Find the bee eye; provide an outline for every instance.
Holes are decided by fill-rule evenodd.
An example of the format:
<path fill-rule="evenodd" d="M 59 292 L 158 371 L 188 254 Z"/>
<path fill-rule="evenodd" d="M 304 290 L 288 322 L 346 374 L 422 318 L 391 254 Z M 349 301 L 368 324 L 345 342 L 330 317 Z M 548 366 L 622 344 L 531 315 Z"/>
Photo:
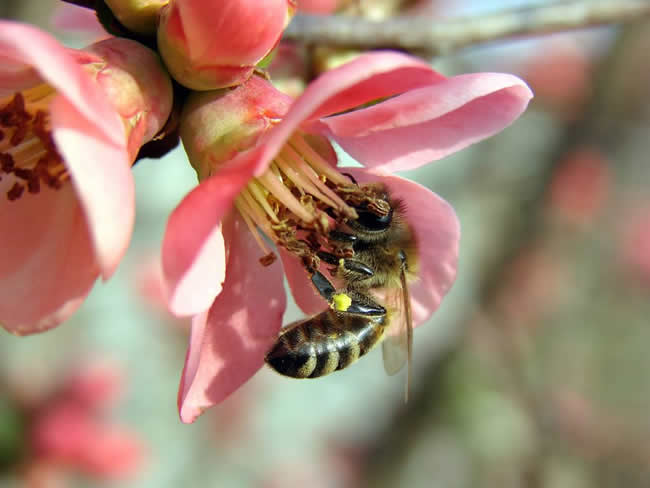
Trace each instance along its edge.
<path fill-rule="evenodd" d="M 368 230 L 376 231 L 385 230 L 390 226 L 392 219 L 392 209 L 388 214 L 381 216 L 375 214 L 371 212 L 365 211 L 358 211 L 358 216 L 357 223 L 362 227 Z"/>

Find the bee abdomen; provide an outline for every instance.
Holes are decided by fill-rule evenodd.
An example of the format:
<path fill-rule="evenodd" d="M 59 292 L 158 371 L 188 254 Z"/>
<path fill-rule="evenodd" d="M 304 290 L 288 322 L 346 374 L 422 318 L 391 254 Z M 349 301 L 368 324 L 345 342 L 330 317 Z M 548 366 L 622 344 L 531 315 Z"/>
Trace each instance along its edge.
<path fill-rule="evenodd" d="M 378 343 L 383 332 L 384 319 L 370 319 L 366 317 L 345 317 L 345 327 L 339 324 L 342 318 L 334 312 L 328 310 L 312 318 L 295 323 L 283 331 L 266 357 L 266 362 L 280 374 L 296 378 L 313 378 L 323 376 L 346 367 L 353 363 Z"/>

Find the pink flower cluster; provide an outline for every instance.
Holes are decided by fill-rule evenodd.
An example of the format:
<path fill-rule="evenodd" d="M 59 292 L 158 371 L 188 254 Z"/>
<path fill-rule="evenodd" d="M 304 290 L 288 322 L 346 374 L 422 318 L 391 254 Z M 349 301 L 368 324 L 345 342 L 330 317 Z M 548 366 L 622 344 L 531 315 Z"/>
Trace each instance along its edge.
<path fill-rule="evenodd" d="M 51 486 L 48 480 L 57 479 L 74 472 L 99 480 L 120 479 L 134 475 L 144 462 L 144 447 L 137 435 L 125 427 L 112 424 L 106 418 L 106 414 L 116 403 L 122 391 L 123 381 L 120 372 L 111 363 L 94 363 L 80 368 L 67 377 L 57 388 L 45 395 L 27 396 L 21 395 L 18 385 L 10 389 L 15 395 L 8 394 L 18 400 L 10 405 L 20 408 L 25 421 L 26 436 L 23 440 L 26 444 L 22 450 L 26 459 L 19 459 L 26 477 L 32 482 L 29 486 Z"/>
<path fill-rule="evenodd" d="M 360 182 L 384 183 L 405 204 L 406 216 L 419 244 L 419 270 L 410 294 L 416 326 L 432 315 L 455 280 L 460 226 L 452 207 L 429 190 L 394 173 L 420 167 L 501 131 L 524 111 L 533 94 L 524 82 L 509 74 L 479 73 L 446 77 L 412 56 L 388 51 L 365 54 L 314 79 L 295 101 L 274 88 L 269 80 L 253 74 L 278 42 L 297 5 L 292 0 L 256 1 L 227 0 L 222 2 L 173 0 L 160 6 L 155 16 L 134 2 L 114 2 L 134 9 L 120 10 L 118 17 L 139 32 L 154 32 L 163 64 L 149 48 L 128 39 L 110 38 L 80 52 L 67 49 L 34 27 L 6 21 L 0 22 L 0 42 L 4 61 L 0 69 L 0 226 L 3 230 L 3 252 L 0 258 L 0 323 L 12 333 L 29 334 L 58 325 L 79 307 L 98 276 L 109 279 L 128 245 L 134 218 L 134 185 L 130 170 L 140 147 L 163 131 L 172 106 L 171 77 L 191 91 L 179 98 L 181 139 L 201 182 L 171 213 L 161 250 L 166 298 L 173 313 L 194 317 L 190 342 L 178 396 L 181 420 L 191 423 L 204 409 L 224 399 L 262 366 L 265 353 L 278 336 L 286 303 L 283 280 L 287 276 L 295 301 L 308 315 L 321 311 L 326 304 L 313 291 L 303 266 L 295 256 L 280 248 L 281 261 L 265 266 L 260 265 L 260 248 L 266 248 L 256 229 L 261 229 L 277 244 L 263 222 L 249 220 L 247 196 L 273 194 L 281 204 L 294 198 L 274 175 L 275 164 L 294 176 L 302 164 L 283 161 L 291 146 L 301 143 L 329 179 L 340 176 L 334 142 L 363 166 L 344 170 Z M 286 204 L 305 222 L 313 217 L 306 209 Z"/>

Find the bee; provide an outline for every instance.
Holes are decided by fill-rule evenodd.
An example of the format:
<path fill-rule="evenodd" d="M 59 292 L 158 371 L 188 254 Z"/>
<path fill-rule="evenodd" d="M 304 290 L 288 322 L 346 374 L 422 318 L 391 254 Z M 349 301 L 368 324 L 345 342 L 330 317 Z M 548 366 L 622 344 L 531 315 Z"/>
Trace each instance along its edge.
<path fill-rule="evenodd" d="M 412 346 L 412 318 L 408 282 L 414 275 L 417 262 L 417 244 L 413 230 L 406 221 L 403 202 L 391 196 L 384 185 L 373 184 L 361 187 L 369 197 L 355 204 L 358 218 L 340 223 L 328 235 L 324 246 L 317 253 L 320 260 L 330 265 L 329 274 L 342 285 L 337 288 L 318 269 L 312 273 L 311 280 L 315 288 L 328 303 L 329 308 L 312 317 L 297 321 L 284 328 L 265 359 L 271 368 L 283 375 L 298 378 L 315 378 L 346 368 L 382 341 L 384 364 L 387 374 L 395 374 L 407 362 L 409 371 L 407 386 L 410 381 Z"/>

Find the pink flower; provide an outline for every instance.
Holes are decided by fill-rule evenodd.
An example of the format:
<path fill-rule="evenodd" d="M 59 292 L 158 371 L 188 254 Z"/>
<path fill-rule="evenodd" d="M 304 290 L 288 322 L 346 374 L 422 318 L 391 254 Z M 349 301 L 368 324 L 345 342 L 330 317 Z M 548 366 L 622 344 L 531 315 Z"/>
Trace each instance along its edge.
<path fill-rule="evenodd" d="M 560 165 L 555 171 L 552 178 L 549 191 L 549 204 L 566 222 L 578 226 L 585 226 L 595 221 L 604 205 L 610 192 L 611 178 L 606 157 L 599 148 L 586 145 L 577 147 L 564 155 Z"/>
<path fill-rule="evenodd" d="M 618 249 L 619 251 L 619 259 L 624 270 L 629 276 L 644 286 L 650 286 L 650 205 L 646 202 L 637 204 L 638 207 L 627 210 L 624 217 L 619 239 Z"/>
<path fill-rule="evenodd" d="M 339 6 L 339 4 L 344 3 L 339 0 L 300 0 L 298 4 L 298 8 L 300 12 L 312 14 L 321 14 L 321 15 L 333 13 Z"/>
<path fill-rule="evenodd" d="M 452 209 L 445 201 L 422 186 L 391 174 L 394 170 L 413 169 L 454 152 L 503 129 L 521 114 L 533 94 L 520 79 L 507 74 L 482 73 L 446 78 L 415 58 L 392 52 L 367 54 L 316 79 L 290 107 L 283 94 L 270 97 L 272 88 L 256 77 L 246 84 L 212 99 L 206 94 L 189 101 L 180 130 L 191 161 L 202 181 L 171 214 L 163 243 L 163 270 L 169 284 L 170 307 L 177 313 L 195 315 L 178 398 L 181 421 L 192 422 L 206 408 L 225 399 L 263 365 L 264 356 L 277 337 L 286 303 L 280 262 L 261 267 L 259 260 L 265 245 L 254 226 L 284 248 L 300 242 L 288 242 L 260 214 L 271 215 L 274 209 L 251 211 L 266 204 L 255 196 L 271 194 L 273 204 L 316 229 L 323 222 L 317 206 L 299 206 L 277 176 L 280 172 L 286 181 L 320 175 L 308 183 L 324 195 L 313 200 L 328 201 L 342 212 L 348 211 L 319 181 L 326 180 L 351 187 L 349 179 L 329 165 L 337 160 L 326 138 L 334 139 L 365 168 L 346 168 L 358 181 L 381 182 L 406 203 L 406 216 L 420 243 L 418 280 L 411 287 L 414 318 L 418 325 L 431 316 L 455 279 L 460 226 Z M 314 293 L 301 262 L 281 249 L 282 263 L 298 305 L 307 313 L 321 312 L 328 305 Z M 221 108 L 237 105 L 232 100 L 261 102 L 258 119 L 251 116 L 252 109 L 242 108 L 231 117 L 245 121 L 243 134 L 233 131 L 231 122 L 221 117 Z M 349 110 L 378 99 L 385 101 L 357 110 Z M 310 185 L 294 183 L 302 191 Z"/>
<path fill-rule="evenodd" d="M 538 48 L 523 66 L 523 75 L 535 92 L 537 101 L 545 107 L 565 119 L 571 121 L 581 116 L 588 98 L 592 89 L 592 63 L 587 52 L 574 38 L 560 38 L 540 43 Z"/>
<path fill-rule="evenodd" d="M 80 306 L 99 274 L 106 280 L 112 275 L 129 242 L 134 218 L 134 188 L 130 167 L 141 145 L 155 135 L 167 119 L 171 106 L 171 85 L 153 52 L 128 39 L 111 39 L 92 45 L 84 51 L 68 50 L 48 35 L 28 25 L 5 21 L 0 24 L 0 46 L 3 60 L 0 67 L 0 211 L 0 232 L 3 237 L 0 258 L 0 322 L 10 333 L 25 334 L 43 331 L 61 323 Z"/>
<path fill-rule="evenodd" d="M 33 486 L 48 486 L 52 479 L 65 479 L 65 474 L 76 472 L 100 480 L 122 478 L 132 476 L 141 468 L 144 458 L 144 446 L 136 434 L 129 429 L 110 422 L 106 416 L 124 386 L 122 372 L 111 363 L 94 363 L 81 368 L 52 390 L 27 399 L 15 388 L 9 388 L 5 407 L 14 408 L 24 421 L 24 435 L 18 440 L 24 444 L 19 451 L 21 455 L 15 459 L 30 481 L 38 479 L 45 484 Z M 10 378 L 19 387 L 24 387 L 24 378 Z"/>
<path fill-rule="evenodd" d="M 196 90 L 208 90 L 235 85 L 243 82 L 251 76 L 257 64 L 265 58 L 278 42 L 295 9 L 295 0 L 221 0 L 217 7 L 212 0 L 172 0 L 161 11 L 158 32 L 158 45 L 160 53 L 173 77 L 186 87 Z"/>

